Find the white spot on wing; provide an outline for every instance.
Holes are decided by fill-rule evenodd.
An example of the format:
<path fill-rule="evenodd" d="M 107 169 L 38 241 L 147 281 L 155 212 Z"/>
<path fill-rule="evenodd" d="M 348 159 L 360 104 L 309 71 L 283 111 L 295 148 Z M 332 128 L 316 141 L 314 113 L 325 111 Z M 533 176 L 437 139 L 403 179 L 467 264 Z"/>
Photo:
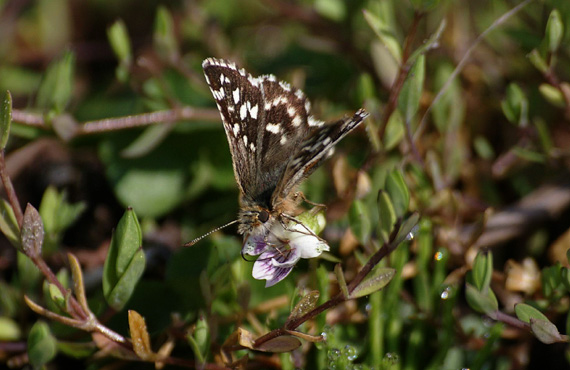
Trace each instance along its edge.
<path fill-rule="evenodd" d="M 238 104 L 240 99 L 240 95 L 239 88 L 236 88 L 233 92 L 233 99 L 235 104 Z"/>
<path fill-rule="evenodd" d="M 250 108 L 249 111 L 250 114 L 253 119 L 257 119 L 258 109 L 258 105 L 254 105 L 256 106 Z"/>
<path fill-rule="evenodd" d="M 302 122 L 301 116 L 297 115 L 293 118 L 292 122 L 293 126 L 298 127 Z"/>
<path fill-rule="evenodd" d="M 247 108 L 245 104 L 242 104 L 240 108 L 240 118 L 244 121 L 247 116 Z"/>
<path fill-rule="evenodd" d="M 254 143 L 250 143 L 250 147 L 251 151 L 255 152 L 256 151 L 256 147 L 255 147 Z"/>
<path fill-rule="evenodd" d="M 240 131 L 240 127 L 239 124 L 235 123 L 233 127 L 233 131 L 232 129 L 234 136 L 238 137 L 237 136 Z"/>
<path fill-rule="evenodd" d="M 326 146 L 332 142 L 330 141 L 332 141 L 330 137 L 328 137 L 324 139 L 322 143 L 325 147 Z"/>
<path fill-rule="evenodd" d="M 312 127 L 319 127 L 323 125 L 325 123 L 322 121 L 320 121 L 313 118 L 315 117 L 309 116 L 308 121 L 308 125 Z"/>
<path fill-rule="evenodd" d="M 266 130 L 272 133 L 277 134 L 279 133 L 281 129 L 279 124 L 268 123 L 266 126 Z"/>
<path fill-rule="evenodd" d="M 284 90 L 289 91 L 291 90 L 291 88 L 289 84 L 285 82 L 281 81 L 280 80 L 279 84 Z"/>
<path fill-rule="evenodd" d="M 244 145 L 247 146 L 248 142 L 248 138 L 245 134 L 243 137 Z"/>
<path fill-rule="evenodd" d="M 282 135 L 280 140 L 280 144 L 283 145 L 287 142 L 287 138 L 286 135 Z"/>
<path fill-rule="evenodd" d="M 290 117 L 292 117 L 296 115 L 296 110 L 294 106 L 290 106 L 287 108 L 287 112 Z"/>

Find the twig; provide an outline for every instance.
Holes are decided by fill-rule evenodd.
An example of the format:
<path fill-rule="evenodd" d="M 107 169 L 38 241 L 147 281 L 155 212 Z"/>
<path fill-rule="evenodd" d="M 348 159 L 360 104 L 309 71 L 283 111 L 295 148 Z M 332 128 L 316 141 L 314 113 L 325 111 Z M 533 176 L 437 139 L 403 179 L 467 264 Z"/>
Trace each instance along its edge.
<path fill-rule="evenodd" d="M 7 173 L 5 158 L 5 151 L 0 149 L 0 177 L 8 198 L 8 199 L 13 210 L 19 227 L 21 229 L 23 222 L 23 213 L 21 208 L 11 180 Z"/>
<path fill-rule="evenodd" d="M 174 109 L 113 118 L 89 121 L 79 125 L 77 130 L 72 137 L 74 137 L 117 130 L 151 125 L 152 124 L 173 122 L 183 120 L 192 120 L 219 121 L 219 112 L 214 109 L 205 109 L 189 107 L 175 108 Z M 43 116 L 39 114 L 29 113 L 17 110 L 14 110 L 12 115 L 13 121 L 40 128 L 47 129 L 48 127 Z"/>

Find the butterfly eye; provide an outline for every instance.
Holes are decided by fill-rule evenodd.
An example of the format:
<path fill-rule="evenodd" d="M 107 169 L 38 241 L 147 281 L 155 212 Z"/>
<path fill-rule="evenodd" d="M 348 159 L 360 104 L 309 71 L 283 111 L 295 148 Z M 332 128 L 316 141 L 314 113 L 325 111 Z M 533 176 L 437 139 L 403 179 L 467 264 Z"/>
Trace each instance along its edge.
<path fill-rule="evenodd" d="M 269 219 L 269 213 L 265 210 L 263 210 L 258 213 L 258 220 L 264 223 Z"/>

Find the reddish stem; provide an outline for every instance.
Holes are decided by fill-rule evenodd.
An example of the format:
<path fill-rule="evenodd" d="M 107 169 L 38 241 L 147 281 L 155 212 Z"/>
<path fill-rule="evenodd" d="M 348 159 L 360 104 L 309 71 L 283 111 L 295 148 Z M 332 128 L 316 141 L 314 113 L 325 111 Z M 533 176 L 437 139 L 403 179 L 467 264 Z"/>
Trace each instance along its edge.
<path fill-rule="evenodd" d="M 7 195 L 8 199 L 13 210 L 19 227 L 21 229 L 23 222 L 23 213 L 21 208 L 11 180 L 8 175 L 7 172 L 5 160 L 5 152 L 2 148 L 0 151 L 0 177 Z"/>

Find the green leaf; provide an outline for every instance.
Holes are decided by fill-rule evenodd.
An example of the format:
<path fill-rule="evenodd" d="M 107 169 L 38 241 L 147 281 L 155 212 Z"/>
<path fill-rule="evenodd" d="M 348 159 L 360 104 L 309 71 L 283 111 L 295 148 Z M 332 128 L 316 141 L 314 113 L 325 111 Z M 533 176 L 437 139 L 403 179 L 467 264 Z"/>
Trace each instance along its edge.
<path fill-rule="evenodd" d="M 54 250 L 58 247 L 64 232 L 68 227 L 76 221 L 86 208 L 86 204 L 82 202 L 71 204 L 67 202 L 67 196 L 65 191 L 59 192 L 54 186 L 49 186 L 44 193 L 39 209 L 40 214 L 44 223 L 44 228 L 46 235 L 44 248 L 50 251 Z"/>
<path fill-rule="evenodd" d="M 15 341 L 21 338 L 21 332 L 20 328 L 16 322 L 10 318 L 6 317 L 0 317 L 0 341 Z"/>
<path fill-rule="evenodd" d="M 108 304 L 117 311 L 121 310 L 130 298 L 144 270 L 145 264 L 145 257 L 142 247 L 142 233 L 136 215 L 132 209 L 128 209 L 120 220 L 116 230 L 113 234 L 108 254 L 104 265 L 103 278 L 103 292 Z"/>
<path fill-rule="evenodd" d="M 41 255 L 44 236 L 43 222 L 37 210 L 32 205 L 28 203 L 24 214 L 21 233 L 20 236 L 22 249 L 27 256 L 32 257 L 36 257 Z"/>
<path fill-rule="evenodd" d="M 326 220 L 325 213 L 322 207 L 316 206 L 315 207 L 296 216 L 296 219 L 306 226 L 316 234 L 320 234 L 324 229 L 326 225 Z"/>
<path fill-rule="evenodd" d="M 38 90 L 37 103 L 38 107 L 49 110 L 50 118 L 63 112 L 71 97 L 72 93 L 75 58 L 73 53 L 68 51 L 58 60 L 51 63 L 48 67 L 43 80 Z"/>
<path fill-rule="evenodd" d="M 537 49 L 533 49 L 527 56 L 529 60 L 534 66 L 539 71 L 544 74 L 548 72 L 549 68 L 546 62 L 540 53 Z"/>
<path fill-rule="evenodd" d="M 394 240 L 392 244 L 397 246 L 405 240 L 409 240 L 414 238 L 417 228 L 418 230 L 418 225 L 420 217 L 418 213 L 413 213 L 412 215 L 403 221 Z"/>
<path fill-rule="evenodd" d="M 201 314 L 196 322 L 193 337 L 197 346 L 197 348 L 200 352 L 201 358 L 206 358 L 208 350 L 210 346 L 210 333 L 207 318 L 204 314 Z"/>
<path fill-rule="evenodd" d="M 447 133 L 451 130 L 457 129 L 464 122 L 465 112 L 465 104 L 463 91 L 459 79 L 456 78 L 452 80 L 439 100 L 433 104 L 431 111 L 434 123 L 440 133 Z M 434 80 L 435 90 L 441 90 L 448 83 L 449 79 L 453 76 L 454 66 L 446 63 L 436 66 Z"/>
<path fill-rule="evenodd" d="M 4 99 L 2 105 L 2 110 L 0 120 L 0 150 L 5 150 L 9 136 L 12 119 L 12 97 L 9 91 L 7 91 Z"/>
<path fill-rule="evenodd" d="M 546 83 L 542 83 L 539 87 L 539 91 L 544 98 L 551 104 L 555 106 L 563 109 L 566 105 L 562 92 L 556 87 Z"/>
<path fill-rule="evenodd" d="M 568 336 L 560 334 L 556 326 L 551 322 L 547 320 L 544 320 L 532 318 L 531 317 L 530 322 L 531 329 L 536 338 L 543 343 L 547 344 L 551 344 L 561 342 L 568 342 Z"/>
<path fill-rule="evenodd" d="M 60 314 L 66 312 L 68 308 L 69 299 L 71 295 L 71 291 L 66 289 L 66 295 L 62 294 L 60 290 L 54 284 L 50 283 L 45 279 L 43 282 L 43 296 L 44 294 L 45 307 L 51 311 Z M 68 270 L 62 269 L 56 275 L 57 279 L 61 282 L 64 288 L 67 288 L 69 285 L 69 275 Z"/>
<path fill-rule="evenodd" d="M 473 283 L 479 291 L 484 291 L 490 288 L 491 281 L 493 269 L 493 259 L 491 251 L 487 254 L 479 252 L 476 257 L 473 266 L 472 275 L 473 279 Z"/>
<path fill-rule="evenodd" d="M 379 212 L 379 232 L 384 242 L 388 241 L 389 236 L 396 221 L 397 217 L 390 197 L 386 191 L 380 190 L 378 194 L 378 200 L 377 200 Z"/>
<path fill-rule="evenodd" d="M 392 268 L 383 267 L 379 267 L 374 270 L 372 274 L 361 282 L 353 291 L 350 295 L 350 298 L 353 299 L 369 295 L 383 288 L 391 281 L 395 274 L 396 270 Z"/>
<path fill-rule="evenodd" d="M 401 64 L 402 58 L 402 52 L 400 44 L 396 38 L 393 32 L 389 28 L 388 24 L 381 18 L 370 12 L 371 11 L 364 10 L 363 13 L 365 19 L 371 28 L 376 34 L 379 39 L 389 52 L 398 64 Z"/>
<path fill-rule="evenodd" d="M 20 230 L 13 210 L 9 202 L 3 199 L 0 199 L 0 230 L 13 246 L 23 253 L 23 249 L 21 248 L 20 235 Z"/>
<path fill-rule="evenodd" d="M 476 311 L 481 313 L 490 314 L 498 310 L 498 302 L 496 297 L 492 290 L 488 289 L 487 294 L 479 290 L 474 286 L 466 282 L 466 298 L 469 305 Z"/>
<path fill-rule="evenodd" d="M 527 161 L 531 162 L 540 163 L 544 163 L 547 159 L 545 155 L 539 152 L 525 148 L 516 146 L 517 147 L 512 148 L 512 153 L 521 158 Z"/>
<path fill-rule="evenodd" d="M 501 104 L 503 112 L 508 120 L 512 123 L 524 128 L 528 123 L 528 101 L 521 88 L 516 83 L 510 83 L 507 88 L 505 101 L 504 99 Z"/>
<path fill-rule="evenodd" d="M 62 293 L 61 292 L 58 287 L 53 284 L 49 283 L 48 285 L 48 289 L 51 300 L 61 309 L 64 310 L 66 306 L 66 300 Z"/>
<path fill-rule="evenodd" d="M 330 19 L 334 21 L 342 21 L 346 16 L 346 6 L 345 1 L 341 0 L 316 0 L 313 5 L 316 11 L 323 16 Z"/>
<path fill-rule="evenodd" d="M 30 292 L 34 291 L 38 284 L 42 275 L 37 266 L 33 263 L 31 259 L 23 253 L 17 253 L 17 260 L 18 276 L 20 285 L 20 289 L 24 292 Z"/>
<path fill-rule="evenodd" d="M 56 340 L 51 333 L 48 326 L 45 322 L 37 321 L 30 330 L 27 341 L 29 362 L 34 366 L 43 366 L 55 357 L 57 350 L 57 344 Z"/>
<path fill-rule="evenodd" d="M 349 211 L 349 217 L 350 227 L 353 233 L 356 237 L 362 244 L 366 244 L 370 236 L 371 230 L 371 225 L 370 216 L 369 212 L 364 203 L 360 200 L 355 200 L 352 204 Z"/>
<path fill-rule="evenodd" d="M 128 65 L 132 62 L 132 56 L 131 43 L 125 23 L 121 20 L 118 20 L 114 23 L 108 28 L 107 33 L 108 38 L 112 48 L 119 61 L 123 64 Z"/>
<path fill-rule="evenodd" d="M 401 90 L 398 100 L 398 107 L 404 117 L 404 122 L 411 122 L 417 112 L 418 111 L 423 88 L 425 73 L 425 55 L 420 55 L 411 68 Z"/>
<path fill-rule="evenodd" d="M 175 60 L 179 54 L 174 28 L 173 18 L 167 8 L 163 6 L 159 6 L 156 17 L 154 31 L 154 41 L 156 50 L 161 57 L 171 61 Z"/>
<path fill-rule="evenodd" d="M 526 323 L 530 323 L 530 319 L 538 319 L 548 321 L 548 318 L 541 312 L 537 309 L 532 306 L 523 303 L 515 304 L 515 313 L 518 319 Z"/>
<path fill-rule="evenodd" d="M 542 283 L 542 290 L 545 297 L 551 297 L 557 293 L 561 283 L 563 283 L 562 278 L 562 270 L 561 266 L 558 262 L 557 264 L 543 269 L 541 277 Z"/>
<path fill-rule="evenodd" d="M 347 283 L 340 263 L 339 263 L 335 265 L 334 271 L 339 287 L 345 298 L 345 299 L 349 297 Z"/>
<path fill-rule="evenodd" d="M 564 26 L 560 12 L 556 8 L 550 13 L 546 28 L 546 34 L 545 39 L 546 39 L 549 51 L 552 53 L 556 52 L 560 44 L 564 34 Z"/>
<path fill-rule="evenodd" d="M 406 185 L 402 173 L 396 169 L 389 173 L 386 179 L 386 190 L 390 197 L 394 210 L 396 217 L 400 218 L 404 216 L 408 209 L 410 198 L 409 190 Z"/>
<path fill-rule="evenodd" d="M 482 136 L 476 136 L 473 143 L 475 151 L 477 152 L 478 156 L 482 158 L 482 159 L 489 160 L 494 159 L 495 155 L 494 151 L 490 143 L 486 137 Z"/>
<path fill-rule="evenodd" d="M 400 111 L 396 110 L 390 115 L 386 128 L 384 136 L 382 138 L 382 143 L 383 141 L 385 151 L 388 151 L 394 148 L 401 142 L 405 135 L 405 126 Z"/>
<path fill-rule="evenodd" d="M 313 290 L 304 295 L 295 306 L 292 311 L 287 321 L 291 321 L 300 317 L 306 314 L 316 307 L 320 296 L 320 292 L 316 290 Z"/>

